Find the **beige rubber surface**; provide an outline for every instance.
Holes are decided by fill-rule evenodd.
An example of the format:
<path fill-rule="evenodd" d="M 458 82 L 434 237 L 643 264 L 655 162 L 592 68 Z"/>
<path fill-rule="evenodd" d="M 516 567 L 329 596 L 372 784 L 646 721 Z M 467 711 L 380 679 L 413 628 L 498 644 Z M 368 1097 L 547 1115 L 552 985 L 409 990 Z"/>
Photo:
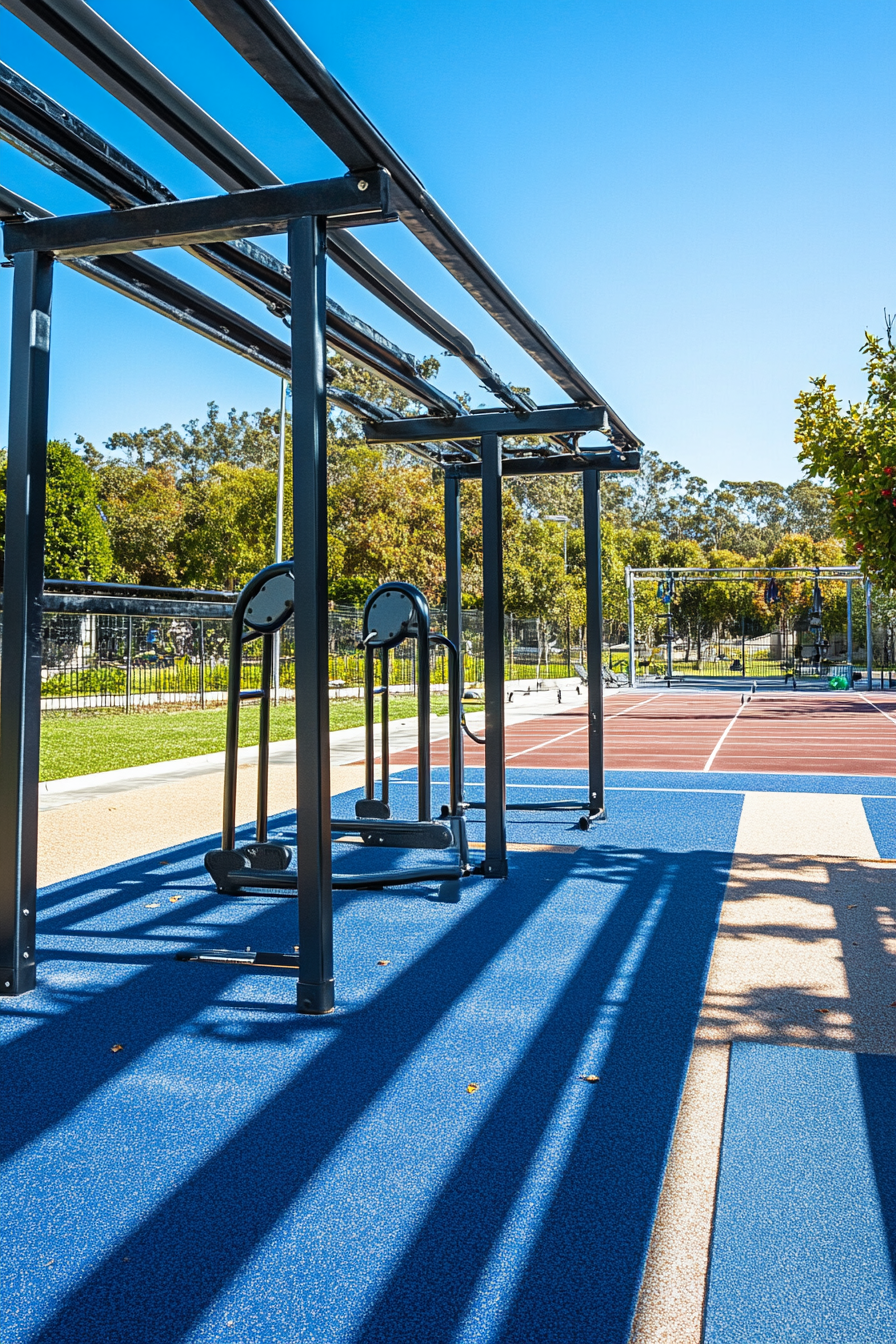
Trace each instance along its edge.
<path fill-rule="evenodd" d="M 205 836 L 214 838 L 221 828 L 223 776 L 219 773 L 211 773 L 118 793 L 39 813 L 38 883 L 43 886 Z M 269 777 L 269 814 L 295 809 L 295 764 L 271 765 Z M 251 821 L 255 814 L 256 766 L 241 766 L 238 773 L 237 822 Z M 363 784 L 363 765 L 337 767 L 330 771 L 333 795 Z"/>
<path fill-rule="evenodd" d="M 746 795 L 700 1018 L 652 1236 L 632 1336 L 633 1344 L 700 1344 L 731 1041 L 740 1040 L 896 1054 L 896 865 L 879 860 L 860 798 L 840 795 L 755 793 Z"/>

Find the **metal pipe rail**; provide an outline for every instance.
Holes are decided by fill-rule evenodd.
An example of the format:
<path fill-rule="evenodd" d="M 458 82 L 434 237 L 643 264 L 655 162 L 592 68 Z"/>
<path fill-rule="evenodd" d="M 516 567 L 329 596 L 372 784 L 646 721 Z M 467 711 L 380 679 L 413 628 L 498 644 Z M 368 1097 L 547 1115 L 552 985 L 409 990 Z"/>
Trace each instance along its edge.
<path fill-rule="evenodd" d="M 115 209 L 176 202 L 179 197 L 88 126 L 12 69 L 0 62 L 0 137 Z M 419 376 L 415 358 L 332 300 L 328 300 L 328 342 L 347 357 L 385 378 L 435 412 L 450 415 L 463 412 L 461 404 Z M 218 243 L 187 245 L 184 249 L 259 299 L 277 316 L 287 317 L 291 306 L 289 268 L 277 258 L 248 239 Z M 52 217 L 49 212 L 39 211 L 41 217 Z"/>
<path fill-rule="evenodd" d="M 207 19 L 279 94 L 351 171 L 367 171 L 377 166 L 387 169 L 395 185 L 397 209 L 405 225 L 533 359 L 578 403 L 606 406 L 606 402 L 559 346 L 537 322 L 430 195 L 413 172 L 268 0 L 191 0 Z M 616 441 L 636 448 L 641 442 L 607 405 Z"/>
<path fill-rule="evenodd" d="M 9 10 L 142 119 L 228 192 L 280 183 L 280 178 L 146 59 L 82 0 L 55 0 L 52 9 L 40 0 L 0 0 Z M 329 254 L 340 267 L 422 333 L 462 360 L 505 405 L 522 409 L 532 406 L 531 398 L 510 388 L 478 353 L 469 338 L 428 304 L 350 233 L 335 231 L 329 239 Z"/>
<path fill-rule="evenodd" d="M 687 582 L 703 581 L 716 582 L 723 580 L 753 582 L 774 574 L 787 574 L 810 579 L 816 577 L 827 580 L 861 579 L 863 575 L 859 566 L 820 566 L 794 567 L 772 566 L 741 566 L 728 568 L 670 567 L 632 568 L 628 571 L 634 581 L 651 581 L 671 575 Z"/>

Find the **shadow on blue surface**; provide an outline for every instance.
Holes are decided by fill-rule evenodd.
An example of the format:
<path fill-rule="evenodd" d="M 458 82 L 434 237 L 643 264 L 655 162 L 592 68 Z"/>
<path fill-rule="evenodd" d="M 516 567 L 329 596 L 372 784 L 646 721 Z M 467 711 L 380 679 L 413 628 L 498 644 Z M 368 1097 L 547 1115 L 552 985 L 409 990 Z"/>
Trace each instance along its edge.
<path fill-rule="evenodd" d="M 10 1250 L 2 1298 L 17 1305 L 3 1338 L 9 1341 L 242 1341 L 599 1341 L 624 1344 L 629 1330 L 729 866 L 740 800 L 692 797 L 680 805 L 639 806 L 584 838 L 577 854 L 515 853 L 508 882 L 469 881 L 459 906 L 435 904 L 426 889 L 344 894 L 337 909 L 339 1012 L 322 1020 L 295 1016 L 293 981 L 172 961 L 183 942 L 278 948 L 292 943 L 296 917 L 291 901 L 224 902 L 207 888 L 199 843 L 51 889 L 42 895 L 41 990 L 4 1008 L 4 1218 Z"/>

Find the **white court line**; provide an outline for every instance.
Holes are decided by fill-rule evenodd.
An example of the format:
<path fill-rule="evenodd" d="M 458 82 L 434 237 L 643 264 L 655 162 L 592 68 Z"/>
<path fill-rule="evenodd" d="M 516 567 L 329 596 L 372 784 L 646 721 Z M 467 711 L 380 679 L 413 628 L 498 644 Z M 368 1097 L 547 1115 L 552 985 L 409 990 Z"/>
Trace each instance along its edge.
<path fill-rule="evenodd" d="M 678 787 L 666 786 L 605 785 L 605 791 L 642 792 L 697 793 L 741 795 L 748 792 L 771 792 L 768 790 L 755 790 L 747 788 Z M 883 795 L 870 793 L 853 794 L 818 790 L 804 790 L 772 790 L 784 794 L 791 792 L 805 793 L 809 792 L 834 797 L 859 797 L 896 803 L 896 794 Z M 527 783 L 523 784 L 508 783 L 505 787 L 530 790 L 555 790 L 568 792 L 570 788 L 577 786 L 568 784 L 556 785 Z M 754 772 L 758 775 L 791 778 L 820 778 L 823 776 L 792 776 L 775 772 Z M 407 780 L 392 779 L 391 784 L 398 786 L 416 787 L 417 779 Z M 435 781 L 434 787 L 448 788 L 448 781 Z M 876 775 L 864 778 L 877 778 Z"/>
<path fill-rule="evenodd" d="M 661 696 L 664 692 L 658 692 L 646 700 L 638 702 L 637 704 L 629 705 L 626 709 L 622 710 L 617 713 L 604 717 L 604 723 L 614 718 L 622 716 L 635 708 L 640 708 Z"/>
<path fill-rule="evenodd" d="M 544 742 L 540 742 L 528 748 L 510 754 L 505 757 L 505 761 L 545 748 L 569 737 L 587 730 L 589 725 L 587 723 L 569 732 Z M 607 717 L 611 719 L 620 716 L 641 705 L 651 703 L 649 700 L 640 702 L 640 705 L 632 705 L 616 714 Z M 650 699 L 658 698 L 657 694 Z"/>
<path fill-rule="evenodd" d="M 719 739 L 709 758 L 703 768 L 704 773 L 709 771 L 714 760 L 731 729 L 739 716 L 749 702 L 744 700 Z"/>
<path fill-rule="evenodd" d="M 881 709 L 863 693 L 860 692 L 860 698 L 864 700 L 876 710 L 893 723 L 896 723 L 896 718 L 892 715 Z"/>

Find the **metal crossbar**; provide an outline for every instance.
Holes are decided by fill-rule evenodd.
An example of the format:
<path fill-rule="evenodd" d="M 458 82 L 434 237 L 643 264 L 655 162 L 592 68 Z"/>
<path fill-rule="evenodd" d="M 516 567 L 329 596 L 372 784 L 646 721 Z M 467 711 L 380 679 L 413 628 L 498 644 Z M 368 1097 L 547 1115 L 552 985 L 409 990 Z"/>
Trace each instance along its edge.
<path fill-rule="evenodd" d="M 601 666 L 600 482 L 603 471 L 637 470 L 641 442 L 427 193 L 422 183 L 267 0 L 192 0 L 196 6 L 348 168 L 345 178 L 287 185 L 151 64 L 82 0 L 0 0 L 3 4 L 145 121 L 224 189 L 225 195 L 183 201 L 8 67 L 0 67 L 0 136 L 98 197 L 110 210 L 57 218 L 11 191 L 0 190 L 5 250 L 14 268 L 4 590 L 4 655 L 0 669 L 0 995 L 24 993 L 34 986 L 41 619 L 51 607 L 64 616 L 84 610 L 90 595 L 73 587 L 50 591 L 43 578 L 52 281 L 56 259 L 293 382 L 293 397 L 294 673 L 297 740 L 297 894 L 299 938 L 297 1005 L 301 1012 L 328 1013 L 334 1006 L 331 824 L 328 732 L 327 399 L 366 423 L 371 441 L 396 443 L 445 470 L 447 635 L 457 648 L 461 634 L 460 477 L 482 478 L 483 603 L 486 733 L 486 849 L 480 872 L 493 878 L 506 875 L 502 475 L 526 472 L 581 472 L 585 503 L 588 648 Z M 375 257 L 348 228 L 399 219 L 572 400 L 566 405 L 541 407 L 500 378 L 465 336 Z M 472 413 L 422 378 L 414 358 L 326 297 L 327 257 L 409 322 L 466 363 L 502 406 Z M 289 321 L 289 345 L 132 252 L 181 245 Z M 429 414 L 408 419 L 339 387 L 325 356 L 328 341 L 349 358 L 396 384 Z M 589 676 L 589 821 L 604 816 L 602 677 Z M 130 623 L 149 597 L 106 591 L 91 600 Z M 288 236 L 285 265 L 248 240 L 248 236 L 282 231 Z M 192 615 L 224 611 L 228 596 L 197 595 L 188 602 Z M 610 442 L 598 453 L 582 446 L 580 439 L 596 430 Z M 519 437 L 537 439 L 536 447 L 503 444 Z M 151 601 L 166 607 L 178 600 L 157 594 Z"/>

